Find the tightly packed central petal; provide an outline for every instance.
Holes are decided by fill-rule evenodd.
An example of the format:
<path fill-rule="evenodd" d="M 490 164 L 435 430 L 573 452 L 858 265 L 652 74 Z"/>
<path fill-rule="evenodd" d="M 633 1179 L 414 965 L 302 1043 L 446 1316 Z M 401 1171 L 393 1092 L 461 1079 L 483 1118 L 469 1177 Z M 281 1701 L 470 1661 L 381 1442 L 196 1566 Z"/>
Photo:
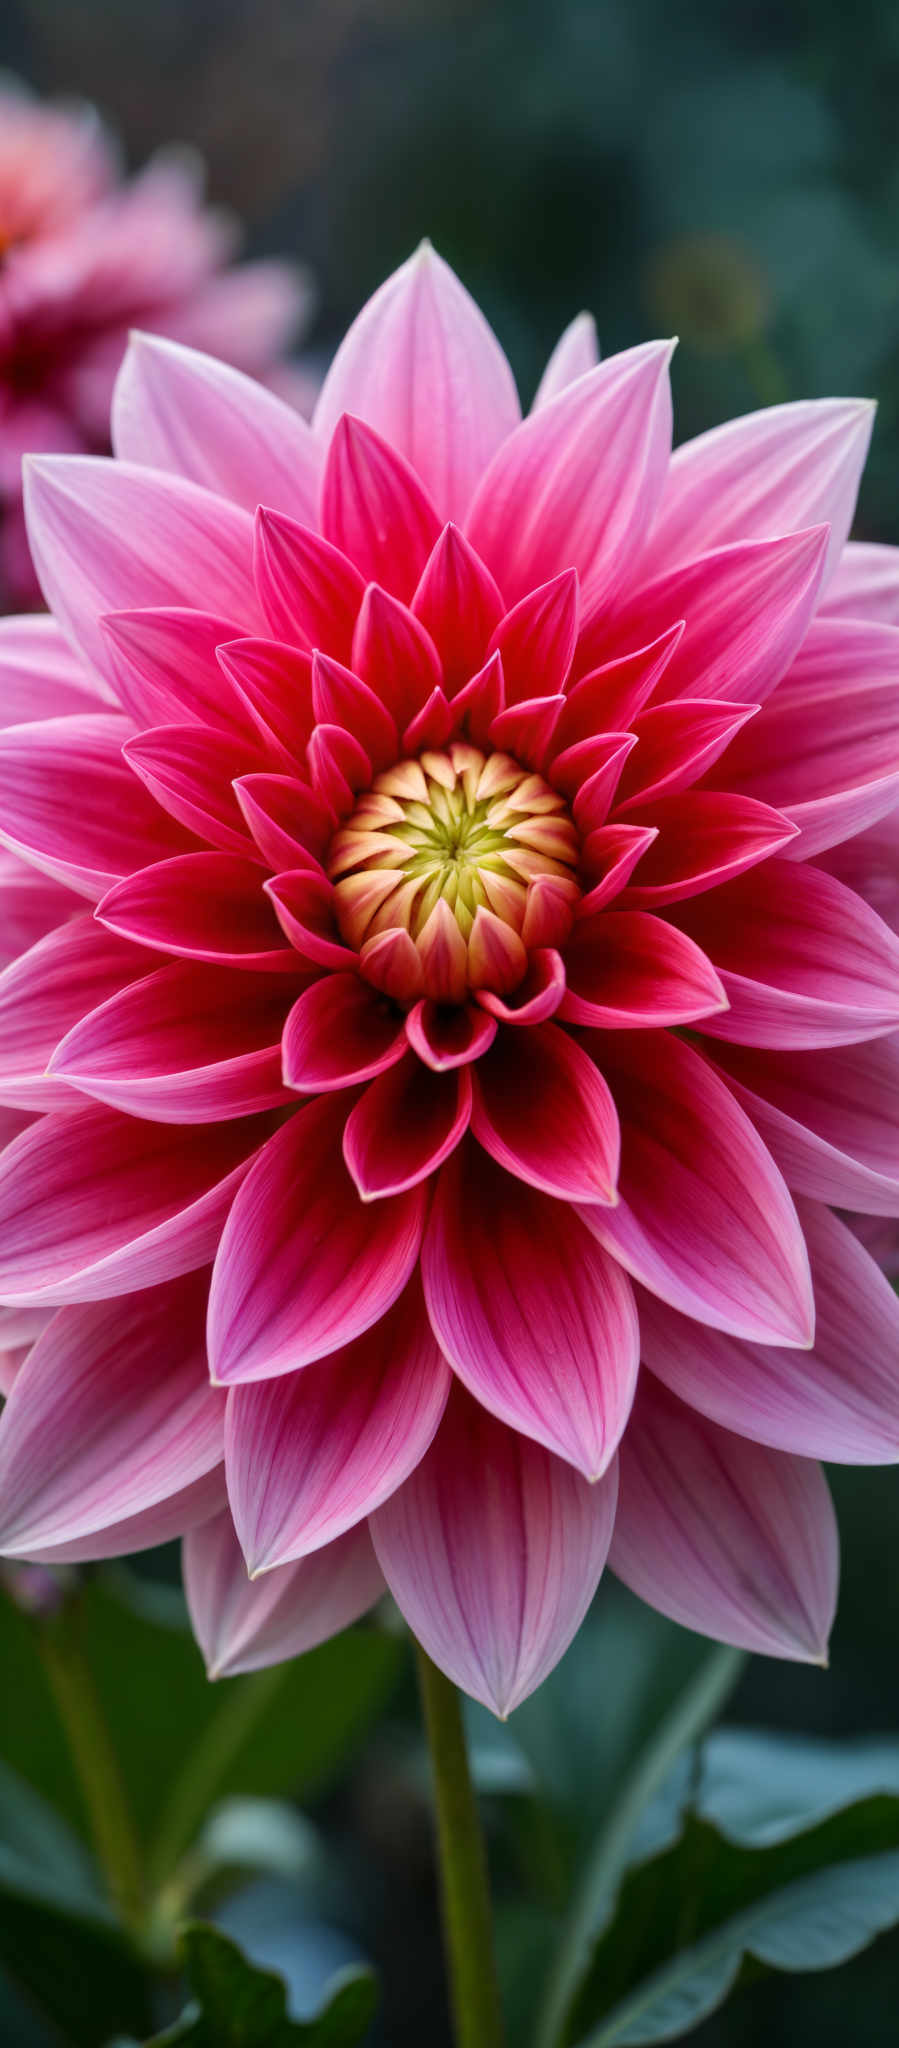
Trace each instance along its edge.
<path fill-rule="evenodd" d="M 502 752 L 486 753 L 460 740 L 444 751 L 426 750 L 418 760 L 405 760 L 379 775 L 331 842 L 326 871 L 335 885 L 335 911 L 342 936 L 354 948 L 396 929 L 409 934 L 417 949 L 424 993 L 438 1001 L 463 1001 L 468 989 L 512 990 L 525 975 L 537 880 L 541 901 L 551 899 L 556 941 L 568 935 L 579 890 L 574 876 L 580 843 L 564 799 L 540 776 Z"/>

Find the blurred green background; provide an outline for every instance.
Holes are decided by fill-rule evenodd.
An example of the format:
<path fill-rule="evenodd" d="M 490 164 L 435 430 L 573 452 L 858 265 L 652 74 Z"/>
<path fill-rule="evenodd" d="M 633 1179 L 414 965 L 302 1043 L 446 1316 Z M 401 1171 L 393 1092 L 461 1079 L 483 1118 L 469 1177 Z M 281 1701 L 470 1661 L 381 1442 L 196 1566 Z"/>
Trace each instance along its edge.
<path fill-rule="evenodd" d="M 582 305 L 595 311 L 605 353 L 661 330 L 682 336 L 674 371 L 678 439 L 761 403 L 831 393 L 874 394 L 881 409 L 856 532 L 895 541 L 899 519 L 899 5 L 884 0 L 582 0 L 108 0 L 3 0 L 0 61 L 44 91 L 95 99 L 137 163 L 163 141 L 195 141 L 208 161 L 210 194 L 244 218 L 250 253 L 293 252 L 314 270 L 321 300 L 309 347 L 322 366 L 359 302 L 425 233 L 455 265 L 494 321 L 528 397 L 556 335 Z M 390 2048 L 444 2048 L 439 1956 L 423 1794 L 412 1754 L 415 1696 L 401 1677 L 373 1751 L 349 1747 L 342 1775 L 306 1800 L 326 1848 L 329 1875 L 313 1898 L 295 1898 L 290 1925 L 381 1965 L 386 1985 L 379 2041 Z M 890 1471 L 835 1476 L 844 1547 L 844 1588 L 830 1671 L 824 1675 L 754 1659 L 727 1711 L 729 1719 L 833 1734 L 899 1730 L 899 1479 Z M 764 2031 L 771 2048 L 787 2048 L 800 2028 L 824 2048 L 886 2048 L 898 2038 L 899 1940 L 891 1936 L 835 1976 L 764 1979 L 691 2037 L 702 2048 L 744 2048 Z M 11 2003 L 0 2027 L 11 2048 L 41 2048 L 52 2037 Z M 250 1892 L 234 1925 L 249 1940 L 247 1915 L 270 1933 L 285 1902 Z M 523 1975 L 532 1933 L 526 1918 L 508 1941 L 520 1940 Z M 496 1849 L 501 1884 L 509 1846 L 500 1828 Z M 596 1669 L 597 1698 L 610 1676 Z M 167 1558 L 148 1568 L 172 1576 Z"/>

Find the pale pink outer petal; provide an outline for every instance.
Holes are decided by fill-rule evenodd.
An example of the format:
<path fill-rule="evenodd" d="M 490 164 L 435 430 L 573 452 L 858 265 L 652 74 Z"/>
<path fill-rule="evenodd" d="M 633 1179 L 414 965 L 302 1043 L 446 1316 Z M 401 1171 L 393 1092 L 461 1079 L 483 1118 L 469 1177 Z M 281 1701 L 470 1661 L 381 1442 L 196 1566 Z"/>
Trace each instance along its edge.
<path fill-rule="evenodd" d="M 492 572 L 509 604 L 562 570 L 575 566 L 580 576 L 584 617 L 593 613 L 617 585 L 654 512 L 670 457 L 671 403 L 668 377 L 669 343 L 651 343 L 610 358 L 527 419 L 501 447 L 479 485 L 466 525 L 467 535 Z"/>
<path fill-rule="evenodd" d="M 814 1329 L 814 1306 L 804 1237 L 787 1187 L 751 1122 L 701 1054 L 666 1032 L 652 1035 L 591 1033 L 590 1051 L 610 1083 L 621 1121 L 622 1147 L 618 1207 L 583 1206 L 577 1210 L 590 1231 L 645 1286 L 688 1315 L 739 1336 L 776 1345 L 810 1346 Z"/>
<path fill-rule="evenodd" d="M 0 850 L 0 967 L 5 968 L 50 932 L 82 911 L 84 905 L 65 887 L 35 868 L 27 867 L 14 855 Z"/>
<path fill-rule="evenodd" d="M 709 431 L 682 446 L 674 455 L 646 553 L 650 574 L 686 561 L 708 549 L 733 542 L 789 532 L 825 520 L 831 527 L 827 572 L 834 570 L 849 532 L 873 424 L 874 406 L 867 400 L 798 401 L 750 414 Z"/>
<path fill-rule="evenodd" d="M 599 348 L 595 322 L 591 313 L 581 312 L 567 326 L 549 357 L 538 386 L 531 409 L 534 413 L 553 400 L 562 390 L 595 367 L 599 360 Z"/>
<path fill-rule="evenodd" d="M 190 962 L 173 962 L 147 975 L 147 955 L 136 949 L 143 978 L 135 984 L 132 965 L 128 986 L 93 1009 L 86 989 L 79 1020 L 55 1046 L 45 1086 L 77 1090 L 135 1116 L 165 1123 L 206 1124 L 259 1112 L 292 1101 L 291 1093 L 282 1085 L 280 1035 L 288 996 L 281 976 L 247 982 L 244 975 Z"/>
<path fill-rule="evenodd" d="M 844 1048 L 826 1048 L 796 1053 L 719 1045 L 708 1048 L 713 1060 L 752 1119 L 791 1188 L 817 1200 L 878 1215 L 899 1215 L 899 1035 Z"/>
<path fill-rule="evenodd" d="M 231 1389 L 227 1397 L 226 1468 L 229 1496 L 238 1536 L 251 1572 L 263 1572 L 322 1548 L 379 1506 L 408 1476 L 428 1448 L 444 1412 L 452 1378 L 430 1328 L 416 1280 L 401 1299 L 375 1327 L 336 1354 L 289 1377 Z"/>
<path fill-rule="evenodd" d="M 7 1302 L 34 1305 L 100 1300 L 159 1283 L 207 1263 L 213 1255 L 231 1201 L 271 1124 L 263 1117 L 208 1128 L 199 1144 L 195 1132 L 133 1119 L 93 1104 L 45 1117 L 22 1132 L 0 1159 L 0 1214 L 3 1254 L 0 1264 L 0 1298 Z"/>
<path fill-rule="evenodd" d="M 899 936 L 899 807 L 896 807 L 876 824 L 842 844 L 831 848 L 818 862 L 821 867 L 862 896 L 892 930 Z"/>
<path fill-rule="evenodd" d="M 0 726 L 28 723 L 44 718 L 103 709 L 109 700 L 65 639 L 53 617 L 34 613 L 0 619 Z"/>
<path fill-rule="evenodd" d="M 438 1666 L 465 1691 L 503 1718 L 528 1696 L 556 1664 L 576 1632 L 596 1589 L 609 1549 L 618 1487 L 615 1464 L 594 1487 L 539 1445 L 502 1425 L 456 1388 L 430 1450 L 408 1480 L 371 1518 L 372 1537 L 384 1575 L 412 1631 Z"/>
<path fill-rule="evenodd" d="M 359 1200 L 342 1158 L 341 1139 L 346 1113 L 345 1100 L 325 1097 L 297 1112 L 267 1144 L 232 1210 L 219 1248 L 211 1288 L 208 1339 L 212 1375 L 222 1383 L 271 1377 L 337 1351 L 380 1319 L 402 1291 L 417 1261 L 424 1219 L 425 1192 L 419 1187 L 367 1207 Z"/>
<path fill-rule="evenodd" d="M 115 658 L 100 625 L 100 615 L 111 611 L 186 604 L 235 619 L 247 634 L 265 629 L 252 577 L 253 522 L 245 511 L 189 481 L 99 457 L 29 457 L 25 467 L 24 488 L 30 542 L 44 597 L 64 630 L 92 666 L 115 687 Z"/>
<path fill-rule="evenodd" d="M 899 1025 L 899 940 L 859 896 L 812 863 L 791 863 L 777 856 L 709 894 L 677 906 L 677 922 L 714 961 L 728 998 L 728 1007 L 703 1020 L 703 1030 L 713 1038 L 779 1049 L 804 1049 L 853 1043 L 889 1033 Z"/>
<path fill-rule="evenodd" d="M 814 619 L 797 658 L 768 704 L 735 740 L 714 780 L 780 808 L 801 830 L 787 857 L 806 860 L 874 823 L 895 806 L 899 792 L 899 629 L 856 619 Z"/>
<path fill-rule="evenodd" d="M 116 382 L 112 406 L 111 434 L 114 452 L 120 459 L 187 478 L 253 512 L 260 503 L 271 505 L 314 527 L 322 453 L 306 421 L 272 392 L 228 364 L 160 336 L 138 333 L 132 336 Z"/>
<path fill-rule="evenodd" d="M 816 1340 L 811 1352 L 748 1345 L 683 1317 L 646 1294 L 640 1300 L 641 1352 L 644 1363 L 680 1398 L 727 1429 L 775 1448 L 841 1463 L 874 1464 L 899 1462 L 899 1301 L 889 1283 L 850 1230 L 822 1205 L 802 1200 L 798 1209 L 809 1251 L 816 1303 Z"/>
<path fill-rule="evenodd" d="M 146 959 L 138 949 L 102 930 L 91 917 L 79 916 L 51 931 L 0 973 L 0 1100 L 26 1108 L 55 1109 L 72 1106 L 74 1096 L 65 1080 L 47 1075 L 48 1063 L 62 1036 L 88 1011 L 146 970 Z"/>
<path fill-rule="evenodd" d="M 837 1591 L 839 1547 L 836 1519 L 824 1476 L 816 1463 L 764 1447 L 724 1430 L 683 1405 L 651 1375 L 644 1374 L 634 1415 L 620 1455 L 619 1501 L 609 1565 L 638 1596 L 684 1626 L 737 1646 L 794 1661 L 825 1662 Z"/>
<path fill-rule="evenodd" d="M 211 1679 L 259 1669 L 300 1655 L 353 1623 L 381 1597 L 385 1585 L 364 1523 L 319 1552 L 250 1581 L 229 1510 L 187 1532 L 182 1553 L 184 1584 L 192 1625 Z"/>
<path fill-rule="evenodd" d="M 312 421 L 317 436 L 328 441 L 342 413 L 353 412 L 377 429 L 418 471 L 442 519 L 463 519 L 476 484 L 495 451 L 521 418 L 512 371 L 482 313 L 449 267 L 426 242 L 371 298 L 346 335 L 325 378 Z"/>
<path fill-rule="evenodd" d="M 638 1363 L 639 1335 L 631 1288 L 616 1260 L 605 1257 L 568 1207 L 511 1177 L 467 1139 L 442 1168 L 422 1253 L 422 1274 L 430 1322 L 449 1362 L 472 1395 L 502 1421 L 546 1447 L 593 1479 L 608 1468 L 631 1410 Z"/>
<path fill-rule="evenodd" d="M 117 1526 L 146 1516 L 147 1543 L 160 1541 L 186 1527 L 173 1500 L 220 1465 L 224 1454 L 225 1398 L 207 1382 L 203 1322 L 207 1276 L 195 1274 L 125 1300 L 62 1309 L 39 1338 L 17 1378 L 0 1423 L 0 1552 L 34 1558 L 51 1548 L 55 1556 L 90 1557 L 93 1539 L 99 1537 L 103 1555 L 112 1554 Z"/>
<path fill-rule="evenodd" d="M 822 606 L 822 613 L 832 617 L 857 618 L 899 626 L 899 548 L 877 543 L 849 542 L 844 548 Z"/>
<path fill-rule="evenodd" d="M 682 619 L 685 627 L 665 667 L 657 692 L 659 700 L 697 697 L 739 703 L 761 703 L 770 696 L 802 645 L 818 600 L 828 537 L 827 527 L 816 527 L 786 536 L 737 543 L 709 552 L 634 588 L 630 585 L 608 627 L 600 620 L 590 647 L 590 657 L 607 661 L 651 641 Z"/>
<path fill-rule="evenodd" d="M 93 901 L 121 876 L 175 852 L 189 843 L 182 828 L 165 816 L 122 758 L 122 744 L 130 730 L 129 720 L 105 711 L 53 718 L 0 731 L 0 840 L 21 858 Z"/>

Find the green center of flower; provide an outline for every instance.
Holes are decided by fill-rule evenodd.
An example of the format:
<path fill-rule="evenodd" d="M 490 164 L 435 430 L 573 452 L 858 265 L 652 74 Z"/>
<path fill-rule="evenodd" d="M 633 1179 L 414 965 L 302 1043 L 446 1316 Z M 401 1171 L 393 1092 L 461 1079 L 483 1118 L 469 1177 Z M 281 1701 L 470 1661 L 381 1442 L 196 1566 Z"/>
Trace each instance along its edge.
<path fill-rule="evenodd" d="M 444 1000 L 462 1000 L 469 989 L 508 989 L 524 976 L 530 947 L 555 943 L 568 932 L 579 892 L 576 876 L 580 842 L 564 799 L 540 776 L 503 753 L 488 753 L 459 740 L 442 751 L 429 750 L 380 774 L 332 840 L 326 868 L 335 886 L 335 914 L 344 940 L 364 953 L 387 932 L 403 931 L 417 948 L 425 992 Z"/>

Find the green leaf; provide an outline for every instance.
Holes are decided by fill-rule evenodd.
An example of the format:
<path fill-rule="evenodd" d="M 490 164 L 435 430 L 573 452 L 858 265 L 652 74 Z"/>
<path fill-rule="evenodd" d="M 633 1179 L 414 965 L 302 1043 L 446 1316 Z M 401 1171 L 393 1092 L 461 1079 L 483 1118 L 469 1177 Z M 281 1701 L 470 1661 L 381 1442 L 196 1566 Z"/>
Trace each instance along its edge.
<path fill-rule="evenodd" d="M 141 2029 L 150 2022 L 144 1968 L 98 1894 L 90 1859 L 65 1825 L 28 1786 L 3 1767 L 0 1776 L 0 1961 L 7 1973 L 76 2048 L 99 2048 L 123 2023 Z"/>
<path fill-rule="evenodd" d="M 156 1604 L 129 1599 L 126 1574 L 100 1570 L 86 1581 L 78 1595 L 83 1646 L 154 1884 L 164 1882 L 198 1830 L 211 1806 L 226 1797 L 314 1794 L 339 1770 L 384 1703 L 403 1660 L 402 1643 L 371 1627 L 355 1628 L 291 1663 L 245 1677 L 209 1684 L 179 1598 Z M 0 1598 L 0 1663 L 9 1678 L 0 1701 L 0 1751 L 83 1835 L 89 1833 L 81 1795 L 41 1662 L 37 1631 L 54 1625 L 23 1615 L 8 1598 Z"/>
<path fill-rule="evenodd" d="M 615 1918 L 599 1932 L 586 1976 L 556 2037 L 569 2048 L 638 2048 L 638 2044 L 679 2038 L 712 2011 L 748 1971 L 818 1971 L 845 1961 L 899 1919 L 899 1744 L 840 1745 L 724 1730 L 707 1741 L 691 1774 L 682 1763 L 646 1834 L 667 1844 L 631 1867 L 620 1890 Z"/>
<path fill-rule="evenodd" d="M 178 1948 L 195 1999 L 176 2024 L 146 2044 L 146 2048 L 355 2048 L 369 2031 L 378 1994 L 373 1973 L 361 1966 L 343 1970 L 332 1982 L 321 2010 L 310 2020 L 293 2020 L 287 2014 L 286 1986 L 279 1975 L 251 1964 L 232 1940 L 209 1925 L 194 1922 L 183 1930 Z"/>
<path fill-rule="evenodd" d="M 735 1683 L 744 1661 L 740 1653 L 687 1636 L 679 1645 L 674 1642 L 685 1633 L 667 1624 L 644 1631 L 642 1655 L 632 1649 L 625 1695 L 630 1697 L 633 1719 L 629 1736 L 622 1727 L 617 1743 L 618 1777 L 612 1789 L 607 1786 L 607 1770 L 601 1773 L 609 1801 L 572 1893 L 552 1969 L 548 1976 L 536 2038 L 539 2048 L 553 2048 L 562 2039 L 566 2017 L 589 1965 L 593 1947 L 612 1916 L 618 1889 L 643 1817 L 662 1790 L 677 1761 L 716 1718 Z M 668 1642 L 680 1683 L 674 1690 L 664 1648 Z M 589 1766 L 585 1766 L 585 1786 L 590 1780 Z M 684 1683 L 685 1659 L 690 1674 Z M 615 1673 L 614 1661 L 606 1668 Z"/>
<path fill-rule="evenodd" d="M 589 1841 L 619 1795 L 623 1780 L 695 1683 L 701 1686 L 715 1654 L 706 1640 L 674 1625 L 612 1581 L 604 1582 L 597 1601 L 561 1663 L 515 1714 L 511 1730 L 543 1790 L 569 1818 L 579 1835 Z M 727 1653 L 735 1676 L 741 1664 L 735 1653 Z"/>

